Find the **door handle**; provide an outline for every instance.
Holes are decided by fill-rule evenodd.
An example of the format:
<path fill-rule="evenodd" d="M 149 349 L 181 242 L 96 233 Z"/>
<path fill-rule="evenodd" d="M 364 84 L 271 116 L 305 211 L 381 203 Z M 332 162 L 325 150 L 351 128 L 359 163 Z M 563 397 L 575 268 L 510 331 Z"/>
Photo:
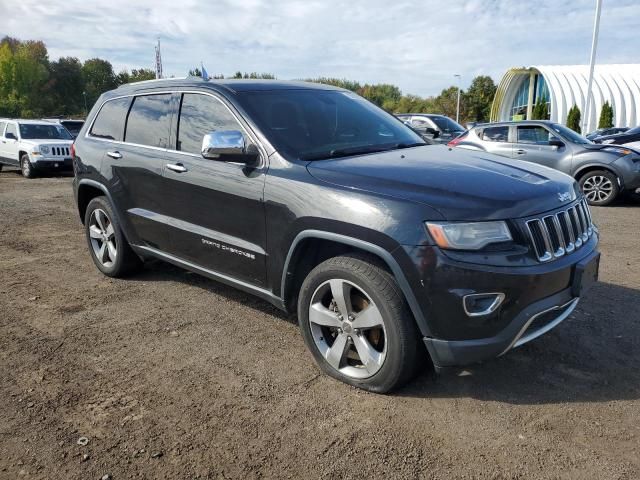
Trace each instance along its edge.
<path fill-rule="evenodd" d="M 186 167 L 179 163 L 174 163 L 176 164 L 168 163 L 170 164 L 166 164 L 166 168 L 167 168 L 177 173 L 183 173 L 189 171 Z"/>
<path fill-rule="evenodd" d="M 526 150 L 520 149 L 515 151 L 519 155 L 526 154 L 527 152 Z"/>
<path fill-rule="evenodd" d="M 114 159 L 118 159 L 122 158 L 122 154 L 117 151 L 112 151 L 114 152 L 107 152 L 107 155 L 112 158 Z"/>

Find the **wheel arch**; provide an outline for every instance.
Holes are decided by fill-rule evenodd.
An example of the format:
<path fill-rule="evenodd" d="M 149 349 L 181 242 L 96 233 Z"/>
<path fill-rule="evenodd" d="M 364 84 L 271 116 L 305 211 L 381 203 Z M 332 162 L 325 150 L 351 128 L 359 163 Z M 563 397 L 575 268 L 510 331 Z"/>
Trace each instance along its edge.
<path fill-rule="evenodd" d="M 347 253 L 364 253 L 375 257 L 380 263 L 382 267 L 387 269 L 395 278 L 408 304 L 420 331 L 423 336 L 432 336 L 425 317 L 401 267 L 389 251 L 378 245 L 356 238 L 331 232 L 316 230 L 304 230 L 297 235 L 290 246 L 283 269 L 281 283 L 281 293 L 284 304 L 289 311 L 294 311 L 300 287 L 309 272 L 318 264 L 330 257 Z M 314 255 L 305 255 L 309 252 L 314 252 Z"/>

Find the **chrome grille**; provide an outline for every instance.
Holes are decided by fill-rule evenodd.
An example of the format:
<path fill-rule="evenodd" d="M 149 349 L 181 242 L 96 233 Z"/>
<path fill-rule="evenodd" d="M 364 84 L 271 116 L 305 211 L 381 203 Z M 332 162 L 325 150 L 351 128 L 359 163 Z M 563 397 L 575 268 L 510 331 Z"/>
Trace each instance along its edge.
<path fill-rule="evenodd" d="M 51 152 L 53 156 L 64 156 L 68 157 L 70 155 L 69 151 L 69 147 L 51 147 Z"/>
<path fill-rule="evenodd" d="M 591 215 L 585 199 L 565 210 L 560 211 L 554 214 L 526 221 L 526 229 L 532 244 L 535 253 L 539 261 L 546 262 L 572 252 L 587 242 L 594 232 Z"/>

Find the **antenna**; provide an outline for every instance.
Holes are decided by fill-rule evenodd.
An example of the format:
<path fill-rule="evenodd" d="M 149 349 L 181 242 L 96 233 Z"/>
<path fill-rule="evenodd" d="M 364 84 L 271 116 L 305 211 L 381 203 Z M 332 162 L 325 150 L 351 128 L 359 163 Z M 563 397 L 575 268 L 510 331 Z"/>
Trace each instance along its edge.
<path fill-rule="evenodd" d="M 158 38 L 157 46 L 155 47 L 156 63 L 156 79 L 160 79 L 163 78 L 162 63 L 160 47 L 160 38 Z"/>

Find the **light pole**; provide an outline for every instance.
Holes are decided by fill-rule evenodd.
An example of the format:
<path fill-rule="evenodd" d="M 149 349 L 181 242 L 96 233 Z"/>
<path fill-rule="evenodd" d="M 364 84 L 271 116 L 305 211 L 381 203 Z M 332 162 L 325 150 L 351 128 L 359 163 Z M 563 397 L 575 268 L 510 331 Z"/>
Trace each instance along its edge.
<path fill-rule="evenodd" d="M 87 106 L 86 91 L 83 91 L 82 94 L 83 94 L 84 102 L 84 109 L 85 117 L 86 117 L 88 112 L 87 110 Z"/>
<path fill-rule="evenodd" d="M 591 94 L 595 61 L 598 40 L 600 17 L 601 14 L 602 0 L 596 0 L 596 8 L 593 32 L 591 52 L 590 61 L 590 65 L 587 89 L 583 124 L 582 131 L 585 135 L 589 133 L 587 130 L 589 126 L 589 116 L 591 108 Z"/>
<path fill-rule="evenodd" d="M 460 100 L 461 90 L 460 81 L 461 83 L 461 75 L 459 74 L 454 74 L 454 75 L 458 80 L 457 104 L 456 111 L 456 123 L 459 123 Z"/>

